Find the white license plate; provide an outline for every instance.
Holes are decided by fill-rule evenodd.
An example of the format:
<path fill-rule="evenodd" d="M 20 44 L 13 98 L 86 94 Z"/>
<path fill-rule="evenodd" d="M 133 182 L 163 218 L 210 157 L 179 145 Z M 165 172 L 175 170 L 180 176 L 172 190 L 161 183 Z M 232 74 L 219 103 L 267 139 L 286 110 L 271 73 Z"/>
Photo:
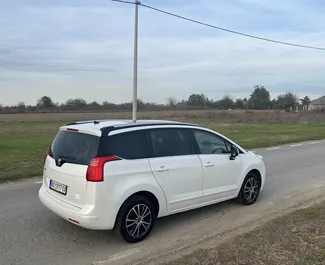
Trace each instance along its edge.
<path fill-rule="evenodd" d="M 65 185 L 52 180 L 50 180 L 50 183 L 49 188 L 55 191 L 64 195 L 68 194 L 67 193 L 67 186 Z"/>

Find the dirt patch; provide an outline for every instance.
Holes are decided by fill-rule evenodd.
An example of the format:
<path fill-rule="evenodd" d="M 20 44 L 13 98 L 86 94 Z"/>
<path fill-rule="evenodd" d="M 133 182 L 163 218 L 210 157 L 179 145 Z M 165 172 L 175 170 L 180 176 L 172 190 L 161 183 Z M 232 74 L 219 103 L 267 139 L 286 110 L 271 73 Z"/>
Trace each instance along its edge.
<path fill-rule="evenodd" d="M 134 256 L 131 261 L 120 264 L 149 265 L 220 265 L 254 265 L 295 264 L 299 265 L 310 264 L 324 264 L 325 260 L 325 211 L 325 187 L 321 186 L 308 191 L 297 191 L 284 198 L 264 203 L 250 210 L 239 208 L 232 215 L 228 215 L 227 220 L 220 220 L 220 230 L 212 224 L 209 235 L 202 230 L 202 235 L 185 240 L 180 240 L 180 244 L 159 247 L 155 252 L 152 250 L 146 253 L 142 253 L 138 257 Z"/>
<path fill-rule="evenodd" d="M 164 264 L 165 265 L 213 265 L 219 264 L 230 265 L 258 265 L 262 264 L 269 265 L 280 264 L 284 265 L 289 264 L 325 264 L 325 201 L 309 208 L 298 210 L 294 212 L 277 218 L 256 229 L 237 237 L 215 247 L 207 249 L 200 249 L 190 254 L 178 259 Z"/>

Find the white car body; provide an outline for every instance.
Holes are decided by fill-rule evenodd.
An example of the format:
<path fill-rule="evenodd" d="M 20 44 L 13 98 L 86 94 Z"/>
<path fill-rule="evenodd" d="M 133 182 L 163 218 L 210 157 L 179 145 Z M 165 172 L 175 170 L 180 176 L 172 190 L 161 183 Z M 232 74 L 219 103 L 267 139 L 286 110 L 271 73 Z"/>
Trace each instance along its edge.
<path fill-rule="evenodd" d="M 226 147 L 235 146 L 240 152 L 234 159 L 230 159 L 230 153 L 214 154 L 204 154 L 198 153 L 196 148 L 193 154 L 166 156 L 159 157 L 151 156 L 139 159 L 126 159 L 113 155 L 108 158 L 110 162 L 103 163 L 103 180 L 95 182 L 87 180 L 86 176 L 89 166 L 85 164 L 76 164 L 72 161 L 63 163 L 59 161 L 65 158 L 55 159 L 47 154 L 44 162 L 43 184 L 39 191 L 40 201 L 50 210 L 68 221 L 88 229 L 99 230 L 112 230 L 116 225 L 117 217 L 122 206 L 127 200 L 136 194 L 147 197 L 155 205 L 157 218 L 233 199 L 238 197 L 245 178 L 249 172 L 255 172 L 260 179 L 260 192 L 263 188 L 265 183 L 265 165 L 261 157 L 244 149 L 228 138 L 214 131 L 197 125 L 165 121 L 139 121 L 135 123 L 131 121 L 116 120 L 112 121 L 88 121 L 62 126 L 59 131 L 63 132 L 71 138 L 77 134 L 90 135 L 92 139 L 117 135 L 130 132 L 147 133 L 168 132 L 162 129 L 174 129 L 179 130 L 187 137 L 194 135 L 215 136 L 225 141 Z M 67 194 L 62 194 L 50 188 L 50 180 L 58 184 L 52 187 Z M 100 176 L 99 171 L 93 171 L 93 176 Z M 92 148 L 83 145 L 86 141 L 78 144 L 84 148 Z M 184 146 L 194 144 L 194 142 L 189 143 L 184 140 Z M 55 139 L 53 145 L 61 141 Z M 60 183 L 67 186 L 61 188 Z M 70 140 L 65 140 L 67 145 Z M 155 138 L 159 142 L 160 138 Z"/>

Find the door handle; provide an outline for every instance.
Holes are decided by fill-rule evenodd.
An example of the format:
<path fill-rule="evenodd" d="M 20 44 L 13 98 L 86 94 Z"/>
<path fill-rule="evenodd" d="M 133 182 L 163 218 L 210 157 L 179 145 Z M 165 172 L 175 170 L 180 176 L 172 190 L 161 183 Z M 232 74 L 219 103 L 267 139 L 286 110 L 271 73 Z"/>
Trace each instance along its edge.
<path fill-rule="evenodd" d="M 168 167 L 164 166 L 162 166 L 156 170 L 159 172 L 164 172 L 169 170 Z"/>
<path fill-rule="evenodd" d="M 208 162 L 203 166 L 208 167 L 213 167 L 215 165 L 213 163 L 209 162 Z"/>

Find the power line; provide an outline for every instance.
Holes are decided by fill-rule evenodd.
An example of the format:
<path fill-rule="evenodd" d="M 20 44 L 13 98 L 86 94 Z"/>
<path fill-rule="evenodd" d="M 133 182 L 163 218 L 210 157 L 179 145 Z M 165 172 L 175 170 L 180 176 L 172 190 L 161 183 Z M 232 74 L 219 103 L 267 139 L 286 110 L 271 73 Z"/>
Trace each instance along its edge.
<path fill-rule="evenodd" d="M 140 2 L 137 3 L 129 1 L 119 0 L 112 0 L 110 1 L 116 2 L 128 4 L 132 4 L 132 5 L 136 4 L 140 5 Z"/>
<path fill-rule="evenodd" d="M 194 23 L 198 24 L 215 29 L 223 31 L 234 34 L 243 36 L 260 40 L 279 44 L 297 47 L 310 49 L 319 50 L 325 51 L 325 47 L 319 47 L 313 46 L 303 45 L 276 40 L 263 37 L 261 37 L 240 32 L 232 30 L 206 23 L 193 19 L 179 15 L 148 5 L 137 2 L 138 3 L 122 0 L 111 0 L 113 1 L 128 4 L 136 4 L 138 5 L 155 11 L 161 13 L 178 18 L 184 20 Z"/>

